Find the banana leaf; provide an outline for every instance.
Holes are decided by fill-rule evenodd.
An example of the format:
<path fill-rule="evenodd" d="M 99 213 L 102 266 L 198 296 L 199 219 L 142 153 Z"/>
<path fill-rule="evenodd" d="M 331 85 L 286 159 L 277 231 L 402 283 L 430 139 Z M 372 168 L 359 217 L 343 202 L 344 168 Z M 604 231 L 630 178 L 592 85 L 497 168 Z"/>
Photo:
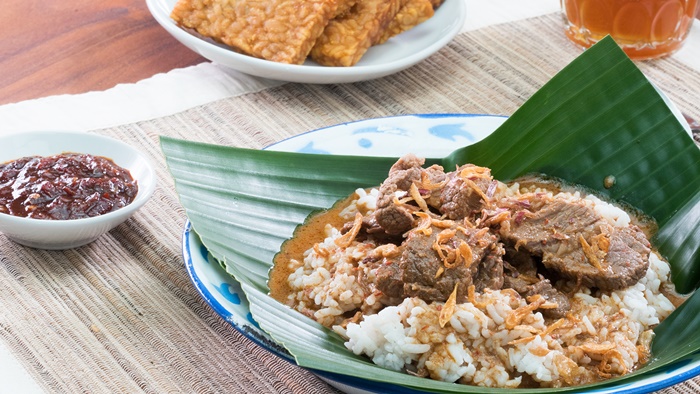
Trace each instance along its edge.
<path fill-rule="evenodd" d="M 651 242 L 671 264 L 673 282 L 682 293 L 692 292 L 700 281 L 700 152 L 662 95 L 608 37 L 586 51 L 555 76 L 488 137 L 475 144 L 460 148 L 444 158 L 429 158 L 428 163 L 438 163 L 447 168 L 469 162 L 491 168 L 495 179 L 506 180 L 530 173 L 542 173 L 585 186 L 602 195 L 637 208 L 657 221 L 659 230 Z M 310 213 L 330 206 L 359 187 L 377 186 L 397 158 L 324 155 L 245 149 L 161 137 L 161 146 L 181 202 L 195 231 L 214 258 L 240 282 L 249 300 L 253 317 L 272 338 L 289 350 L 299 365 L 324 373 L 358 376 L 382 384 L 399 385 L 410 390 L 437 392 L 482 392 L 486 389 L 427 380 L 379 368 L 345 349 L 340 336 L 267 297 L 267 275 L 275 253 Z M 653 373 L 700 350 L 700 318 L 700 296 L 696 293 L 655 329 L 652 361 L 638 371 L 591 387 L 615 385 Z M 499 392 L 540 391 L 536 389 L 495 390 Z M 606 187 L 605 178 L 616 180 L 611 187 Z M 556 391 L 574 391 L 582 388 L 563 388 Z"/>

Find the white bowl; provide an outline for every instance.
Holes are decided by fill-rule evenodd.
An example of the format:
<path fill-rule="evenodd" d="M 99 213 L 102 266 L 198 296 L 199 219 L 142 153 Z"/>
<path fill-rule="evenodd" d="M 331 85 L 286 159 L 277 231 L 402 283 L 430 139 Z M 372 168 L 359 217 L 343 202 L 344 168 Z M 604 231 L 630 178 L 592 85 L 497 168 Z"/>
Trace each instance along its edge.
<path fill-rule="evenodd" d="M 123 208 L 95 217 L 67 220 L 45 220 L 14 216 L 7 214 L 0 214 L 0 231 L 13 241 L 28 246 L 40 249 L 58 250 L 74 248 L 90 243 L 127 219 L 147 201 L 153 193 L 156 183 L 156 177 L 152 166 L 142 153 L 125 143 L 112 138 L 90 133 L 76 132 L 43 131 L 13 134 L 0 137 L 0 164 L 28 156 L 48 156 L 67 152 L 82 153 L 110 158 L 118 165 L 128 170 L 137 182 L 138 192 L 134 200 Z"/>

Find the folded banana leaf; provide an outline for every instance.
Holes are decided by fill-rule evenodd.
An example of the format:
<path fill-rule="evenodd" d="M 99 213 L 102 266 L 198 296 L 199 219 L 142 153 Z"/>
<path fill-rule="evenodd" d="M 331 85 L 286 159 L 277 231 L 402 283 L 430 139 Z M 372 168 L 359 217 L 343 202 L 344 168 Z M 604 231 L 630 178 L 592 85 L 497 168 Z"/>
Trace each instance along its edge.
<path fill-rule="evenodd" d="M 700 283 L 700 152 L 664 98 L 611 39 L 607 38 L 587 50 L 548 82 L 491 135 L 480 142 L 457 150 L 447 157 L 428 160 L 448 168 L 468 162 L 491 168 L 495 179 L 506 180 L 530 173 L 542 173 L 582 185 L 610 198 L 636 207 L 657 221 L 659 230 L 651 242 L 671 264 L 673 280 L 680 292 L 691 293 Z M 257 150 L 211 145 L 162 137 L 161 146 L 182 204 L 194 229 L 210 252 L 242 285 L 249 299 L 254 318 L 274 340 L 284 345 L 301 365 L 318 371 L 357 376 L 378 382 L 434 392 L 481 392 L 485 389 L 428 380 L 382 369 L 346 350 L 341 338 L 313 321 L 267 297 L 267 273 L 281 245 L 312 212 L 327 208 L 359 187 L 377 186 L 384 178 L 396 158 L 321 155 Z M 655 330 L 652 361 L 640 370 L 626 376 L 586 387 L 609 385 L 640 378 L 700 350 L 700 297 L 696 293 Z M 539 391 L 529 389 L 503 390 L 497 392 Z M 563 388 L 556 391 L 573 391 L 581 388 Z"/>

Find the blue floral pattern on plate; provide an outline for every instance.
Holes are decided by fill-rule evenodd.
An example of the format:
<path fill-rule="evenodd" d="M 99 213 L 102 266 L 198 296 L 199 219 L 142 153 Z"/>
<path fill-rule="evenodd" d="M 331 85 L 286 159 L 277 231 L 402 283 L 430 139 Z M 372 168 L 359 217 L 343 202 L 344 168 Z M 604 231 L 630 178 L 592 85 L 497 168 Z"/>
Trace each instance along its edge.
<path fill-rule="evenodd" d="M 370 119 L 337 125 L 308 132 L 271 145 L 266 149 L 309 153 L 378 156 L 400 156 L 409 152 L 425 157 L 442 157 L 457 148 L 483 139 L 507 119 L 501 116 L 462 114 L 426 114 L 400 116 Z M 244 335 L 259 345 L 282 358 L 293 362 L 293 358 L 258 326 L 251 315 L 248 301 L 239 283 L 222 268 L 208 253 L 206 248 L 187 221 L 183 234 L 182 244 L 184 261 L 192 282 L 207 303 L 223 318 Z M 700 374 L 700 353 L 695 353 L 651 374 L 645 374 L 625 384 L 610 388 L 598 388 L 587 392 L 602 393 L 646 393 L 662 389 Z M 388 392 L 417 393 L 417 391 L 402 387 L 370 382 L 356 378 L 314 371 L 331 385 L 347 393 L 377 393 Z"/>

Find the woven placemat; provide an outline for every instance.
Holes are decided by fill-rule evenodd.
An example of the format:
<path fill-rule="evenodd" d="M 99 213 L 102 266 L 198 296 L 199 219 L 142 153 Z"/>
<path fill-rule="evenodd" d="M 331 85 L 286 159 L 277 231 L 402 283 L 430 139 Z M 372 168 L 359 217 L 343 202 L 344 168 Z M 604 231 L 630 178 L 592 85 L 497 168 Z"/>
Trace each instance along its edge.
<path fill-rule="evenodd" d="M 0 319 L 0 336 L 41 386 L 50 392 L 67 393 L 327 393 L 335 390 L 309 372 L 281 360 L 252 343 L 210 309 L 190 282 L 181 255 L 181 238 L 185 217 L 157 144 L 160 135 L 221 144 L 257 148 L 312 129 L 365 118 L 414 113 L 476 113 L 508 115 L 581 52 L 562 35 L 562 21 L 554 14 L 464 33 L 437 54 L 404 72 L 377 80 L 347 85 L 315 85 L 289 84 L 255 93 L 218 101 L 167 117 L 95 131 L 124 141 L 143 150 L 156 166 L 159 185 L 152 199 L 134 217 L 88 246 L 63 252 L 49 252 L 25 248 L 0 237 L 0 297 L 4 301 Z M 700 75 L 671 58 L 639 64 L 643 71 L 686 113 L 700 119 Z M 665 393 L 700 392 L 698 382 L 691 381 L 666 389 Z"/>

